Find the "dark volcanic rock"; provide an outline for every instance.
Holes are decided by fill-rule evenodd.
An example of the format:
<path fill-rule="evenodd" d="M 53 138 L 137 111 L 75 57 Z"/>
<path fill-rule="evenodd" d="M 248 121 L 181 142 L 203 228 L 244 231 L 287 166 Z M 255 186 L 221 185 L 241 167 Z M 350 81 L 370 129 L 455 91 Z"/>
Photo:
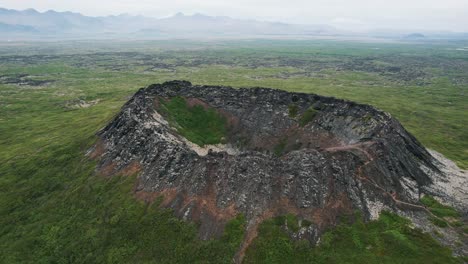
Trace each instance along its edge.
<path fill-rule="evenodd" d="M 184 81 L 172 81 L 139 90 L 110 124 L 99 133 L 100 140 L 92 155 L 99 158 L 98 170 L 105 175 L 139 173 L 135 193 L 141 199 L 150 199 L 160 195 L 165 196 L 162 206 L 173 208 L 179 217 L 200 222 L 200 238 L 207 238 L 221 234 L 225 222 L 242 212 L 248 221 L 248 230 L 244 248 L 255 236 L 256 227 L 263 219 L 288 213 L 293 213 L 312 222 L 312 226 L 301 229 L 297 236 L 316 242 L 320 234 L 327 226 L 334 225 L 342 214 L 351 214 L 356 210 L 361 211 L 366 219 L 376 219 L 382 210 L 425 210 L 418 203 L 421 193 L 433 183 L 430 175 L 440 174 L 435 161 L 422 145 L 388 114 L 377 110 L 370 106 L 318 95 L 295 93 L 263 88 L 240 89 L 212 86 L 194 86 Z M 214 109 L 227 118 L 228 132 L 225 145 L 207 146 L 201 147 L 190 142 L 178 134 L 177 130 L 171 127 L 159 110 L 159 101 L 179 96 L 191 103 Z M 301 127 L 299 120 L 301 116 L 312 107 L 315 111 L 313 119 Z M 292 104 L 297 108 L 297 117 L 291 117 L 288 110 Z M 281 152 L 274 151 L 282 143 Z"/>

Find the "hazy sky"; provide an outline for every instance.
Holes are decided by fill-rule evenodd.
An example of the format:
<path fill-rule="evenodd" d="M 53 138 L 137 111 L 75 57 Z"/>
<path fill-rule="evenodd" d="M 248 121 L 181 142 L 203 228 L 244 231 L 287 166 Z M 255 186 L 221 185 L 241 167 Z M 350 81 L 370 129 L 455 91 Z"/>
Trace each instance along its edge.
<path fill-rule="evenodd" d="M 390 28 L 401 29 L 441 30 L 468 31 L 468 0 L 0 0 L 0 7 L 15 9 L 35 8 L 40 11 L 52 9 L 59 11 L 70 11 L 79 12 L 86 15 L 97 16 L 126 13 L 157 17 L 169 16 L 177 12 L 192 14 L 197 12 L 209 15 L 229 16 L 237 18 L 248 18 L 264 20 L 272 20 L 293 23 L 327 24 L 346 29 Z"/>

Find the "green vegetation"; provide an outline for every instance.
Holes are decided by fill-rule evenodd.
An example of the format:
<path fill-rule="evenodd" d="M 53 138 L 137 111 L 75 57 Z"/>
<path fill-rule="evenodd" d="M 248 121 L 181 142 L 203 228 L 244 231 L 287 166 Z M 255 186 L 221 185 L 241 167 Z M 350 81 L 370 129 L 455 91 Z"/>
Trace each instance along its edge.
<path fill-rule="evenodd" d="M 436 226 L 444 228 L 449 226 L 449 225 L 462 231 L 465 224 L 461 219 L 461 214 L 453 208 L 449 206 L 443 205 L 431 196 L 425 194 L 419 201 L 426 206 L 434 216 L 432 216 L 428 219 Z"/>
<path fill-rule="evenodd" d="M 313 119 L 317 113 L 317 110 L 316 110 L 312 108 L 308 108 L 301 116 L 299 120 L 299 125 L 303 127 L 304 126 L 313 120 Z"/>
<path fill-rule="evenodd" d="M 320 244 L 316 247 L 311 247 L 307 241 L 292 241 L 282 227 L 283 222 L 273 219 L 268 220 L 261 224 L 259 231 L 259 235 L 248 250 L 245 259 L 245 263 L 462 263 L 460 259 L 452 257 L 450 250 L 441 246 L 429 235 L 424 233 L 420 230 L 411 228 L 409 220 L 403 218 L 391 213 L 383 212 L 378 220 L 364 223 L 359 216 L 353 224 L 345 222 L 341 224 L 336 228 L 325 233 L 322 237 Z"/>
<path fill-rule="evenodd" d="M 278 155 L 278 157 L 282 155 L 286 147 L 287 141 L 287 140 L 283 138 L 283 139 L 280 140 L 278 144 L 276 144 L 273 150 L 273 152 L 277 157 Z"/>
<path fill-rule="evenodd" d="M 367 44 L 321 41 L 254 41 L 199 43 L 183 41 L 133 42 L 0 43 L 0 263 L 149 263 L 153 262 L 166 263 L 230 263 L 241 237 L 243 221 L 241 217 L 229 223 L 225 237 L 203 243 L 196 238 L 196 225 L 177 220 L 171 212 L 137 200 L 133 196 L 134 177 L 101 178 L 94 175 L 94 163 L 83 156 L 95 140 L 94 134 L 111 119 L 134 92 L 148 85 L 174 79 L 186 79 L 195 84 L 231 85 L 237 87 L 260 86 L 339 97 L 373 105 L 392 114 L 426 146 L 442 153 L 464 168 L 468 168 L 468 80 L 468 53 L 457 51 L 453 48 L 464 43 L 450 43 L 430 45 L 414 45 L 371 43 Z M 311 251 L 307 242 L 293 243 L 278 226 L 266 221 L 254 246 L 260 251 L 249 250 L 247 261 L 263 256 L 272 263 L 288 257 L 287 263 L 309 261 L 312 256 L 318 262 L 375 262 L 379 255 L 385 263 L 412 262 L 419 256 L 428 263 L 450 263 L 449 253 L 424 234 L 384 223 L 391 216 L 385 216 L 378 221 L 363 225 L 358 223 L 326 233 L 321 246 Z M 173 105 L 178 115 L 216 120 L 208 133 L 209 142 L 221 140 L 221 120 L 209 111 L 188 108 L 176 100 Z M 10 81 L 20 75 L 26 75 L 23 79 L 53 81 L 44 85 L 20 85 Z M 174 120 L 176 129 L 191 128 L 192 123 Z M 88 107 L 74 106 L 79 100 L 100 102 Z M 207 144 L 205 132 L 197 132 L 198 144 Z M 404 238 L 398 234 L 403 234 L 410 244 L 392 242 Z M 402 260 L 402 252 L 409 252 L 408 261 Z M 402 69 L 394 73 L 386 65 Z M 468 233 L 466 225 L 459 231 Z M 386 234 L 386 230 L 398 230 Z"/>
<path fill-rule="evenodd" d="M 303 221 L 302 219 L 301 226 L 308 227 L 312 225 L 312 222 L 308 220 L 304 219 Z"/>
<path fill-rule="evenodd" d="M 432 197 L 428 195 L 424 195 L 420 200 L 433 214 L 439 217 L 460 217 L 460 213 L 458 212 L 453 208 L 449 206 L 442 205 L 442 204 Z"/>
<path fill-rule="evenodd" d="M 226 122 L 226 118 L 211 108 L 205 109 L 202 105 L 189 106 L 184 98 L 176 97 L 168 101 L 160 100 L 161 106 L 162 106 L 161 110 L 169 120 L 173 126 L 177 128 L 178 132 L 190 141 L 202 146 L 206 144 L 215 144 L 222 143 L 223 138 L 226 136 L 227 127 Z"/>
<path fill-rule="evenodd" d="M 367 114 L 363 117 L 363 121 L 365 122 L 369 122 L 372 118 L 372 115 L 371 114 Z"/>
<path fill-rule="evenodd" d="M 276 217 L 271 220 L 275 225 L 280 226 L 287 226 L 288 229 L 294 232 L 296 232 L 299 230 L 300 226 L 299 227 L 299 222 L 296 216 L 292 214 L 286 214 L 288 215 L 278 216 Z"/>
<path fill-rule="evenodd" d="M 185 263 L 204 262 L 208 260 L 212 263 L 230 263 L 231 259 L 238 247 L 242 238 L 244 221 L 242 215 L 230 222 L 227 226 L 225 235 L 221 239 L 202 242 L 197 237 L 196 224 L 186 223 L 174 217 L 172 211 L 158 208 L 157 203 L 149 204 L 136 200 L 133 196 L 135 177 L 116 177 L 107 179 L 94 175 L 94 163 L 85 159 L 84 154 L 94 140 L 93 134 L 109 119 L 116 109 L 111 107 L 117 103 L 105 101 L 93 109 L 71 110 L 63 110 L 62 105 L 47 96 L 33 91 L 17 99 L 18 108 L 14 108 L 16 115 L 12 116 L 0 115 L 14 120 L 1 125 L 2 144 L 13 146 L 9 148 L 1 148 L 2 162 L 0 168 L 0 263 L 168 263 Z M 15 141 L 4 141 L 9 138 Z"/>
<path fill-rule="evenodd" d="M 83 159 L 82 155 L 86 142 L 77 141 L 72 145 L 47 147 L 38 155 L 27 160 L 19 160 L 2 166 L 1 191 L 0 245 L 1 249 L 0 263 L 124 263 L 147 262 L 191 263 L 208 260 L 212 263 L 229 263 L 240 243 L 243 235 L 244 219 L 240 216 L 229 223 L 224 236 L 218 240 L 202 242 L 196 238 L 197 230 L 195 225 L 183 222 L 174 217 L 172 211 L 158 208 L 157 203 L 151 204 L 138 201 L 131 195 L 136 177 L 116 177 L 109 179 L 93 176 L 94 164 Z"/>
<path fill-rule="evenodd" d="M 295 104 L 290 104 L 288 107 L 288 109 L 289 117 L 294 118 L 297 116 L 298 112 L 298 106 Z"/>
<path fill-rule="evenodd" d="M 439 227 L 440 227 L 444 228 L 448 226 L 448 223 L 440 218 L 434 217 L 430 217 L 429 220 L 435 225 Z"/>
<path fill-rule="evenodd" d="M 463 262 L 464 263 L 468 263 L 468 256 L 463 256 L 460 258 Z"/>

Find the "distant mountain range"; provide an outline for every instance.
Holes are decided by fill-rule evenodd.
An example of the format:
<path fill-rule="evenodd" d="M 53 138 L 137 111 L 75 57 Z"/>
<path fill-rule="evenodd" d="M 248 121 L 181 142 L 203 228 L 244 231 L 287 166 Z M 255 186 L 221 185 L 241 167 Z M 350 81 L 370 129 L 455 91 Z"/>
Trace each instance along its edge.
<path fill-rule="evenodd" d="M 251 36 L 314 35 L 332 35 L 340 33 L 337 29 L 326 25 L 296 25 L 277 22 L 268 22 L 252 20 L 244 20 L 221 16 L 207 16 L 202 14 L 186 15 L 179 13 L 173 16 L 161 19 L 139 16 L 124 15 L 100 17 L 90 17 L 78 13 L 49 11 L 41 12 L 31 9 L 20 11 L 0 8 L 0 39 L 11 38 L 76 38 L 81 37 L 104 38 L 120 37 L 151 38 L 184 37 L 228 37 Z"/>
<path fill-rule="evenodd" d="M 124 14 L 115 16 L 93 17 L 71 12 L 58 12 L 51 10 L 44 12 L 39 12 L 33 9 L 27 9 L 23 11 L 0 8 L 0 41 L 19 40 L 51 40 L 74 39 L 106 39 L 119 38 L 142 39 L 193 38 L 271 38 L 275 37 L 286 38 L 331 37 L 359 38 L 364 37 L 395 39 L 420 42 L 432 39 L 468 39 L 468 33 L 434 32 L 415 32 L 408 30 L 398 30 L 386 29 L 374 30 L 363 33 L 356 33 L 340 30 L 328 25 L 304 25 L 262 21 L 237 19 L 224 16 L 209 16 L 201 14 L 187 15 L 179 13 L 167 18 L 155 18 L 140 16 L 135 16 Z"/>

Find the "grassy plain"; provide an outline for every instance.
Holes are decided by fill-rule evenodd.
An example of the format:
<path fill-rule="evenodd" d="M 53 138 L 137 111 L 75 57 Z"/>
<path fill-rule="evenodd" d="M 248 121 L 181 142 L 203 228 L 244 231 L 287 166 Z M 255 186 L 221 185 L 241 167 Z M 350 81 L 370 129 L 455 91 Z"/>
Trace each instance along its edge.
<path fill-rule="evenodd" d="M 207 259 L 214 263 L 229 262 L 242 237 L 242 219 L 234 219 L 223 238 L 202 243 L 196 239 L 196 225 L 185 223 L 174 218 L 170 212 L 135 200 L 131 190 L 134 178 L 104 179 L 93 175 L 93 163 L 83 155 L 95 140 L 94 134 L 109 121 L 136 90 L 147 85 L 173 79 L 184 79 L 196 84 L 211 84 L 244 87 L 260 86 L 339 97 L 373 105 L 392 114 L 426 146 L 442 153 L 464 168 L 468 168 L 468 52 L 455 50 L 467 43 L 414 44 L 350 43 L 327 41 L 267 41 L 258 40 L 229 42 L 149 41 L 130 42 L 0 43 L 0 263 L 30 262 L 39 263 L 140 262 L 144 263 L 156 260 L 164 263 L 187 262 L 202 262 Z"/>

